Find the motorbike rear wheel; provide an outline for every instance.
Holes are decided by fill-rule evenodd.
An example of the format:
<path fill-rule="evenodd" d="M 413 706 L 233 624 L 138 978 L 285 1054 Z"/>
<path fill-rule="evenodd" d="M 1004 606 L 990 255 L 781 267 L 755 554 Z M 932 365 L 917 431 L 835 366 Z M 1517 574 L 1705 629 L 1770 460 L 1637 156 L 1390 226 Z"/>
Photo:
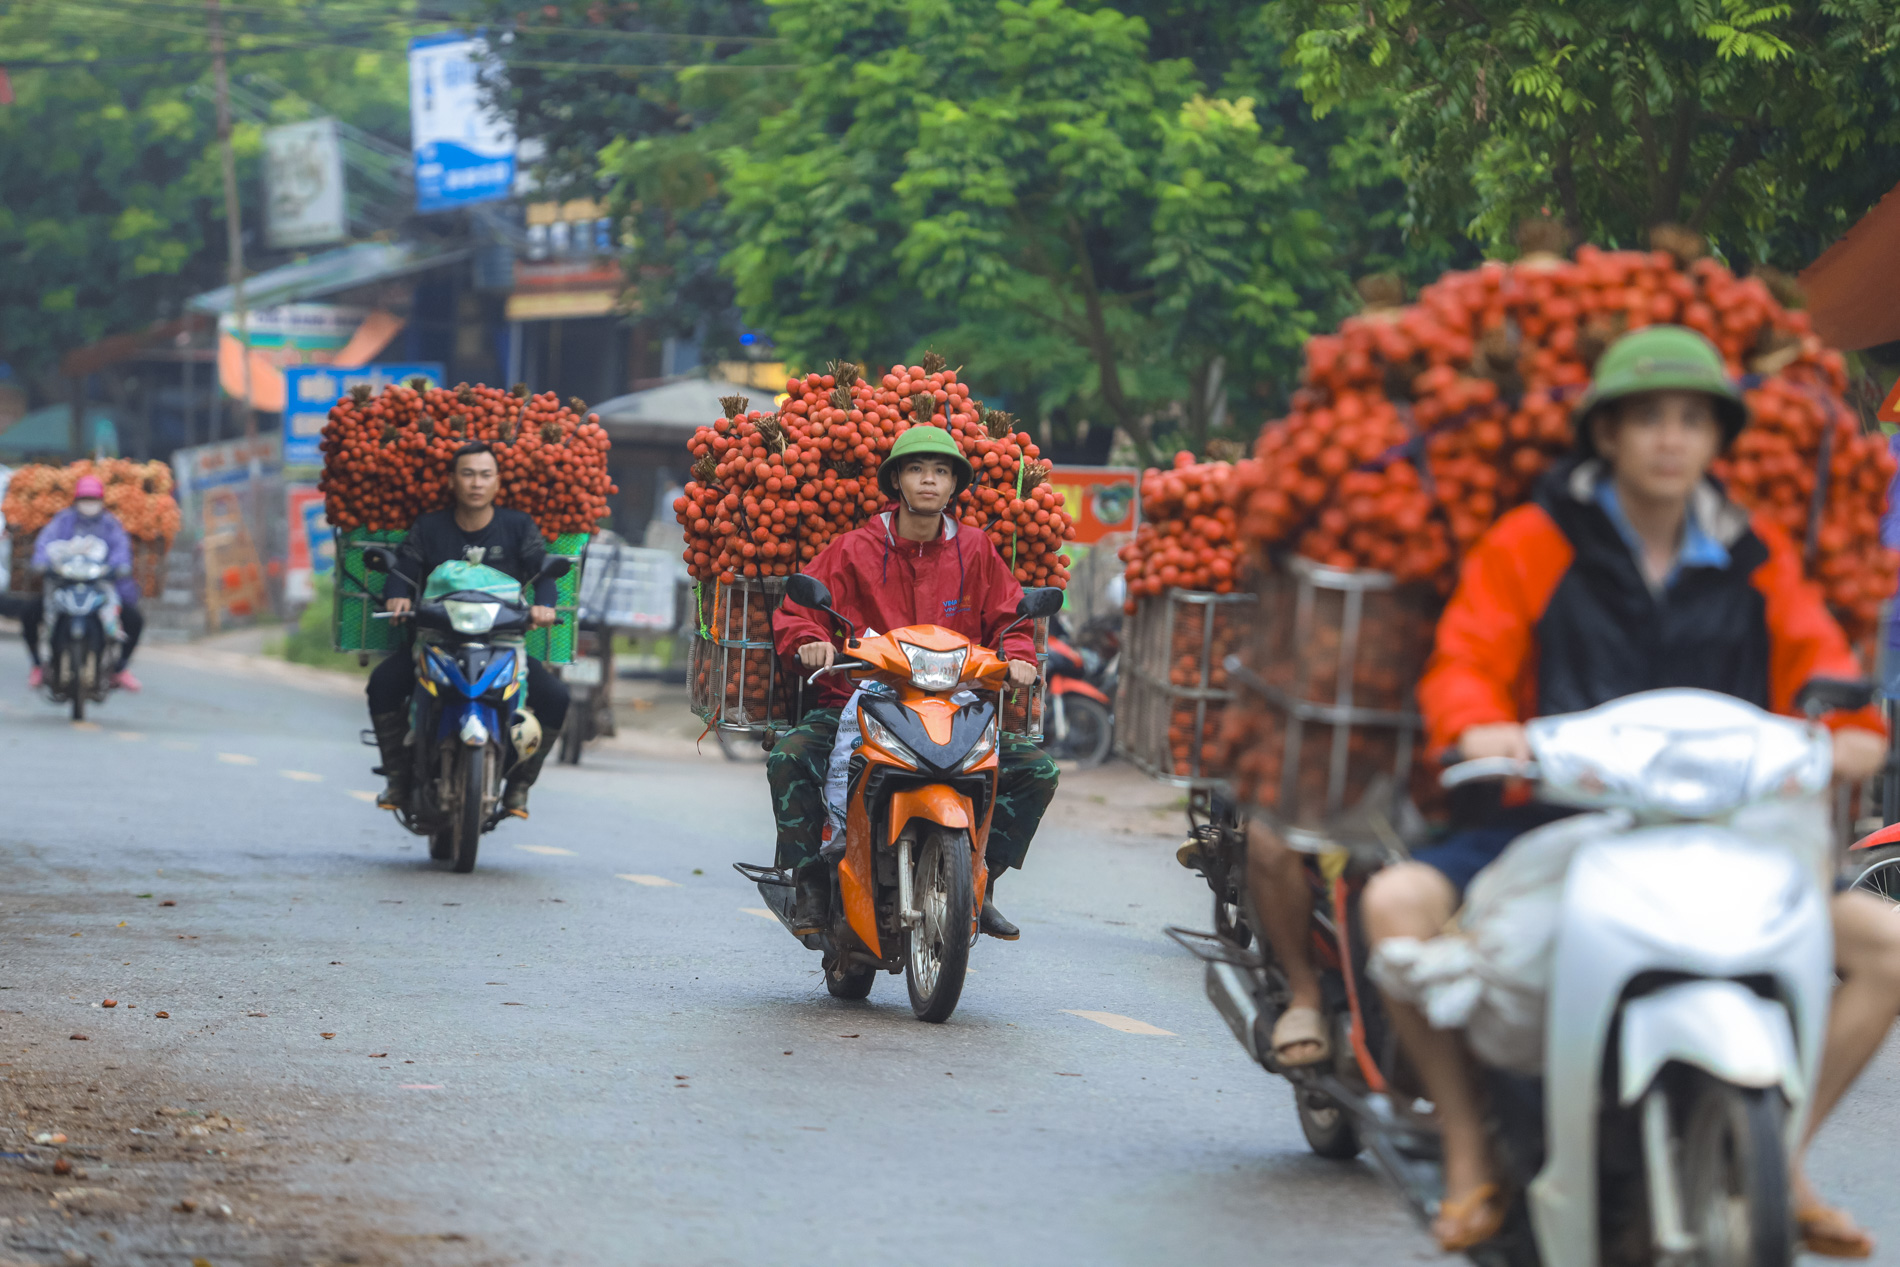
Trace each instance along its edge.
<path fill-rule="evenodd" d="M 955 1010 L 963 987 L 976 914 L 971 840 L 967 831 L 933 826 L 922 837 L 914 863 L 914 898 L 923 918 L 907 934 L 906 981 L 914 1015 L 921 1021 L 942 1024 Z"/>
<path fill-rule="evenodd" d="M 457 784 L 454 790 L 452 825 L 453 858 L 452 870 L 460 875 L 473 872 L 486 813 L 491 751 L 487 746 L 478 749 L 466 749 L 455 758 L 454 767 Z"/>
<path fill-rule="evenodd" d="M 1295 1085 L 1294 1090 L 1298 1118 L 1303 1134 L 1311 1149 L 1316 1155 L 1333 1160 L 1350 1161 L 1358 1156 L 1363 1147 L 1351 1115 L 1335 1100 L 1323 1092 Z"/>
<path fill-rule="evenodd" d="M 836 962 L 826 967 L 824 972 L 826 987 L 831 996 L 842 999 L 859 1000 L 868 996 L 875 981 L 877 969 L 869 967 L 857 967 L 846 964 L 841 956 Z"/>
<path fill-rule="evenodd" d="M 1697 1243 L 1694 1267 L 1787 1267 L 1793 1260 L 1794 1231 L 1784 1136 L 1786 1107 L 1777 1089 L 1741 1088 L 1699 1073 L 1685 1086 L 1687 1109 L 1682 1119 L 1678 1173 L 1684 1222 Z"/>

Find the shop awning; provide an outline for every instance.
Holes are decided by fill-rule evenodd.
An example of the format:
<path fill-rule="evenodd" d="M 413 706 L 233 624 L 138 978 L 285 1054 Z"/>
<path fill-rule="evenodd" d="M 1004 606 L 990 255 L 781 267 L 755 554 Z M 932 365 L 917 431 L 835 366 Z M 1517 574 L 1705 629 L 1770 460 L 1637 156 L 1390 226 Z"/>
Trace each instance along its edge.
<path fill-rule="evenodd" d="M 64 401 L 29 412 L 0 434 L 0 453 L 10 458 L 61 456 L 71 454 L 72 405 Z M 107 407 L 87 404 L 82 413 L 81 437 L 88 453 L 97 452 L 116 457 L 119 452 L 119 436 L 114 414 Z"/>
<path fill-rule="evenodd" d="M 698 426 L 709 425 L 724 414 L 719 399 L 726 396 L 748 397 L 751 409 L 772 409 L 774 398 L 771 392 L 719 380 L 691 378 L 612 398 L 593 407 L 615 443 L 684 442 Z"/>
<path fill-rule="evenodd" d="M 267 270 L 244 280 L 246 308 L 262 308 L 332 295 L 361 286 L 433 269 L 469 258 L 474 248 L 436 248 L 415 243 L 360 243 L 312 256 L 302 261 Z M 195 296 L 186 304 L 191 311 L 221 315 L 233 311 L 232 290 L 227 286 Z"/>
<path fill-rule="evenodd" d="M 1816 332 L 1830 345 L 1850 352 L 1900 340 L 1900 186 L 1894 188 L 1838 241 L 1798 276 Z"/>

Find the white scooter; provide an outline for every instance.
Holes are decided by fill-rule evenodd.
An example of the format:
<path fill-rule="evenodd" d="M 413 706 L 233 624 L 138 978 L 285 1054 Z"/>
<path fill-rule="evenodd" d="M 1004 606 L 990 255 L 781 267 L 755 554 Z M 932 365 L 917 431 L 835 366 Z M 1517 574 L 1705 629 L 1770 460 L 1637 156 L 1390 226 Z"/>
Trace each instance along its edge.
<path fill-rule="evenodd" d="M 1524 1193 L 1501 1234 L 1468 1254 L 1491 1267 L 1595 1267 L 1604 1263 L 1668 1267 L 1786 1267 L 1794 1256 L 1788 1161 L 1805 1125 L 1833 991 L 1831 743 L 1826 731 L 1708 691 L 1667 689 L 1629 697 L 1583 712 L 1529 722 L 1530 760 L 1463 761 L 1443 773 L 1447 787 L 1502 777 L 1529 781 L 1540 801 L 1600 812 L 1562 820 L 1524 835 L 1470 890 L 1462 938 L 1416 943 L 1411 998 L 1433 1016 L 1449 1000 L 1484 1067 L 1492 1142 L 1507 1185 Z M 1382 1013 L 1367 999 L 1368 1044 L 1385 1053 L 1386 1085 L 1325 1071 L 1307 1077 L 1349 1115 L 1357 1135 L 1424 1218 L 1435 1213 L 1442 1187 L 1435 1127 L 1410 1072 L 1385 1045 Z M 1209 962 L 1208 993 L 1225 1014 L 1271 997 L 1238 946 L 1190 947 Z M 1512 858 L 1541 857 L 1548 881 L 1489 932 L 1482 926 L 1486 899 L 1495 898 Z M 1814 681 L 1797 701 L 1808 715 L 1866 705 L 1872 690 L 1861 683 Z M 1407 995 L 1393 967 L 1386 942 L 1372 958 L 1372 974 Z"/>

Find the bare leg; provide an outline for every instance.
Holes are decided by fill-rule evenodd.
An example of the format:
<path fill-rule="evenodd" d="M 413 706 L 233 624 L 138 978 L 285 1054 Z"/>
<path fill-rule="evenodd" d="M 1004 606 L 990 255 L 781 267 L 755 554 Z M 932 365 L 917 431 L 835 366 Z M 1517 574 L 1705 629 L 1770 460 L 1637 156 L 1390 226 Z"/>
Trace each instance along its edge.
<path fill-rule="evenodd" d="M 1493 1180 L 1478 1091 L 1471 1077 L 1471 1063 L 1458 1033 L 1433 1028 L 1416 1008 L 1387 999 L 1388 1012 L 1436 1110 L 1444 1148 L 1446 1205 L 1461 1201 Z M 1457 906 L 1457 893 L 1437 869 L 1407 862 L 1374 875 L 1363 895 L 1361 908 L 1370 944 L 1401 935 L 1427 939 L 1437 936 Z"/>
<path fill-rule="evenodd" d="M 1286 976 L 1290 994 L 1289 1008 L 1322 1009 L 1321 984 L 1310 958 L 1312 899 L 1302 857 L 1270 830 L 1259 823 L 1250 823 L 1247 830 L 1247 883 L 1253 906 L 1265 926 L 1262 930 Z M 1279 1055 L 1290 1064 L 1303 1064 L 1319 1058 L 1323 1048 L 1317 1043 L 1291 1043 Z"/>
<path fill-rule="evenodd" d="M 1880 1046 L 1900 1009 L 1900 913 L 1872 894 L 1852 891 L 1835 896 L 1832 905 L 1837 967 L 1843 981 L 1834 995 L 1821 1067 L 1806 1132 L 1792 1171 L 1797 1207 L 1821 1205 L 1805 1174 L 1806 1153 L 1819 1127 Z"/>

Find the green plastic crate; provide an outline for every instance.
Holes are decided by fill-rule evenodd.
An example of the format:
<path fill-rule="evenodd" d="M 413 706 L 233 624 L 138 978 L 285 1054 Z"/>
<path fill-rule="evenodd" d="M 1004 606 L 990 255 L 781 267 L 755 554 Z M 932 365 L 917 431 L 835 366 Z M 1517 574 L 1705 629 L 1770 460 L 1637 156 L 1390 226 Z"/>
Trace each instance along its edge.
<path fill-rule="evenodd" d="M 336 582 L 334 587 L 333 642 L 338 651 L 388 652 L 395 647 L 399 633 L 388 619 L 372 619 L 372 614 L 381 610 L 384 576 L 365 567 L 364 548 L 371 545 L 398 546 L 406 536 L 405 531 L 337 530 L 336 535 Z M 557 581 L 557 625 L 530 633 L 524 643 L 528 656 L 550 663 L 565 664 L 574 660 L 577 602 L 588 534 L 572 533 L 547 540 L 548 553 L 571 559 L 571 571 Z"/>

